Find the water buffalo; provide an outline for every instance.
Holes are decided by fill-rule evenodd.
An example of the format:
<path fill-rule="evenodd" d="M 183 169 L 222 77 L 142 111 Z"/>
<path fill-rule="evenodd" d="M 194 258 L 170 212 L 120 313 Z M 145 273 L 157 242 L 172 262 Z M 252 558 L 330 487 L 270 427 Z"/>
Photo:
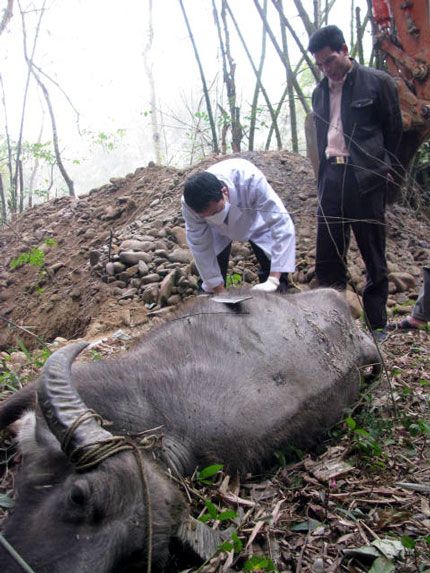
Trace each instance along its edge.
<path fill-rule="evenodd" d="M 361 367 L 379 361 L 375 346 L 351 319 L 349 308 L 342 295 L 328 288 L 289 296 L 257 293 L 237 307 L 224 306 L 204 297 L 196 298 L 180 315 L 152 331 L 148 337 L 119 359 L 72 363 L 86 343 L 76 343 L 60 349 L 49 358 L 38 381 L 6 400 L 0 408 L 0 428 L 21 417 L 19 439 L 23 460 L 17 487 L 17 503 L 6 522 L 4 536 L 36 573 L 114 573 L 146 569 L 149 561 L 152 571 L 163 571 L 168 558 L 170 541 L 177 537 L 204 553 L 207 532 L 190 526 L 185 499 L 172 475 L 188 476 L 197 468 L 220 462 L 228 473 L 255 471 L 271 462 L 274 451 L 293 445 L 300 448 L 312 446 L 357 397 Z M 0 571 L 21 573 L 21 568 L 4 548 L 0 548 Z M 150 450 L 133 447 L 144 438 L 153 445 Z M 26 412 L 38 392 L 35 414 Z M 97 414 L 104 420 L 100 426 Z"/>

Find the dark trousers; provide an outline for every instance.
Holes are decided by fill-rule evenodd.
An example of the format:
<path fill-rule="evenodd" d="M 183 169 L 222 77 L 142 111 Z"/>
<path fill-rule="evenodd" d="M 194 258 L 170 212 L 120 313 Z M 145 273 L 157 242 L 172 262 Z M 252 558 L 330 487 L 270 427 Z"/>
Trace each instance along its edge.
<path fill-rule="evenodd" d="M 261 283 L 266 281 L 269 276 L 271 267 L 271 262 L 263 250 L 250 240 L 250 244 L 260 266 L 258 273 L 259 282 Z M 220 270 L 224 280 L 224 284 L 226 284 L 226 280 L 231 247 L 231 242 L 217 257 Z M 280 279 L 280 284 L 277 291 L 282 293 L 288 291 L 289 282 L 288 273 L 282 273 Z"/>
<path fill-rule="evenodd" d="M 317 230 L 316 273 L 320 286 L 333 287 L 343 291 L 346 287 L 348 279 L 346 259 L 350 241 L 350 233 L 351 227 L 366 268 L 366 283 L 363 293 L 363 303 L 367 324 L 372 330 L 385 327 L 387 319 L 386 308 L 388 293 L 388 280 L 385 253 L 386 236 L 385 231 L 385 186 L 361 196 L 352 168 L 344 165 L 334 165 L 327 162 L 320 178 L 318 189 L 319 201 L 317 213 Z"/>

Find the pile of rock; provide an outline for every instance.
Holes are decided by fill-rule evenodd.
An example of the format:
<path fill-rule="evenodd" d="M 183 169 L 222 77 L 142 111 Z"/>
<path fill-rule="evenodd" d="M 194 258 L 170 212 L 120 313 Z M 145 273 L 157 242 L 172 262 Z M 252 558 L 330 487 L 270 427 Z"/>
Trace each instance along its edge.
<path fill-rule="evenodd" d="M 184 299 L 197 293 L 198 289 L 198 272 L 191 253 L 186 242 L 184 225 L 172 225 L 171 221 L 154 220 L 147 222 L 141 220 L 134 222 L 125 230 L 112 237 L 103 249 L 90 251 L 90 263 L 93 269 L 112 289 L 112 294 L 118 298 L 119 304 L 128 304 L 130 300 L 143 301 L 149 310 L 176 305 Z M 251 284 L 256 282 L 258 277 L 255 271 L 255 258 L 250 248 L 240 243 L 233 243 L 230 265 L 230 274 L 242 282 Z"/>

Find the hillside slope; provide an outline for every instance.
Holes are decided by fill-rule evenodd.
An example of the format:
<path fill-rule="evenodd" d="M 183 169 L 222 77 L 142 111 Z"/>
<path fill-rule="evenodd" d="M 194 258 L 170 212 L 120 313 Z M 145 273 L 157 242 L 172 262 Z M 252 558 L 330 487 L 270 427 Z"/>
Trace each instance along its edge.
<path fill-rule="evenodd" d="M 207 159 L 189 169 L 179 170 L 169 167 L 149 166 L 91 191 L 77 200 L 63 197 L 29 209 L 0 229 L 0 316 L 0 350 L 16 347 L 17 326 L 24 326 L 35 335 L 48 342 L 59 336 L 68 339 L 85 336 L 94 337 L 122 326 L 137 326 L 146 322 L 146 312 L 177 304 L 182 298 L 195 294 L 195 270 L 185 241 L 180 206 L 183 182 L 188 175 L 221 159 L 217 157 Z M 240 155 L 251 160 L 263 171 L 274 188 L 282 197 L 296 225 L 297 239 L 297 270 L 293 280 L 299 289 L 312 286 L 314 260 L 316 193 L 312 169 L 304 157 L 285 152 L 248 152 Z M 414 213 L 394 205 L 388 211 L 388 259 L 391 272 L 389 306 L 406 303 L 411 295 L 416 295 L 420 279 L 420 265 L 427 260 L 429 227 L 425 222 L 416 220 Z M 253 282 L 255 278 L 254 257 L 248 247 L 235 245 L 233 272 L 237 272 L 245 282 Z M 353 243 L 350 258 L 350 271 L 359 293 L 365 281 L 361 260 Z M 21 254 L 30 252 L 33 247 L 45 252 L 43 268 L 27 263 L 13 269 L 12 264 Z M 34 338 L 19 330 L 19 336 L 30 348 L 34 343 Z"/>

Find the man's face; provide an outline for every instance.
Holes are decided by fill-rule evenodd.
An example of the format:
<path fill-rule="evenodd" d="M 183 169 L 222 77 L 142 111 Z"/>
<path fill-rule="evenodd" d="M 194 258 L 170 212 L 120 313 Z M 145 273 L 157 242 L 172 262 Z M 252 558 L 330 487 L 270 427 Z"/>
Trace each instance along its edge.
<path fill-rule="evenodd" d="M 211 216 L 223 210 L 225 205 L 225 200 L 228 199 L 228 192 L 225 186 L 222 190 L 223 197 L 218 201 L 210 201 L 207 207 L 203 211 L 199 211 L 198 214 L 202 218 Z"/>
<path fill-rule="evenodd" d="M 351 67 L 351 63 L 348 57 L 348 50 L 345 44 L 342 47 L 340 52 L 335 51 L 328 47 L 326 47 L 314 53 L 315 62 L 318 68 L 332 81 L 340 81 L 345 75 Z"/>

